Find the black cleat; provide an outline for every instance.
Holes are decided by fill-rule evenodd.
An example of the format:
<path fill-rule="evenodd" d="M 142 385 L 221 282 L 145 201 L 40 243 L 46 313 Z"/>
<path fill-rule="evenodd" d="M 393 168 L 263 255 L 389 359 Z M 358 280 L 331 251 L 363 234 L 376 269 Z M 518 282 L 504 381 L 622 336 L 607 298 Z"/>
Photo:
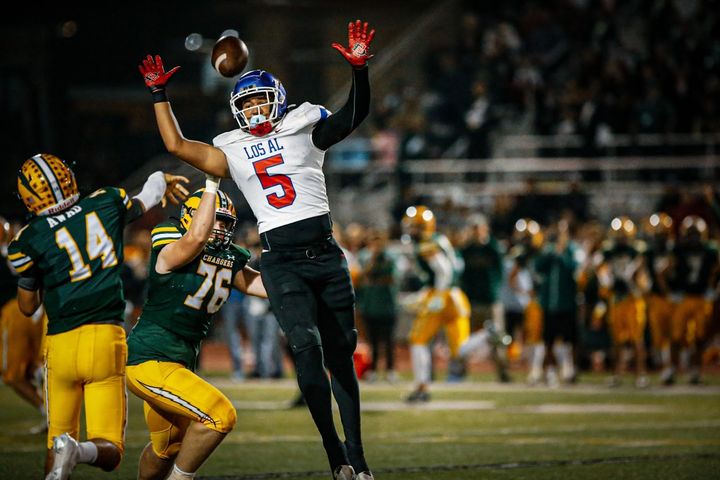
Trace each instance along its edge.
<path fill-rule="evenodd" d="M 420 403 L 429 402 L 431 397 L 429 392 L 421 390 L 415 390 L 406 397 L 405 400 L 408 403 Z"/>

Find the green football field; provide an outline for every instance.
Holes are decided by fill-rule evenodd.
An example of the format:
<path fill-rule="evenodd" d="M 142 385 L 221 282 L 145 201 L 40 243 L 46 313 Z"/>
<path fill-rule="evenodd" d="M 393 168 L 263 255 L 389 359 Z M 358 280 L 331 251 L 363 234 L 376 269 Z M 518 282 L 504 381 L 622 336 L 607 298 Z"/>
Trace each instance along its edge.
<path fill-rule="evenodd" d="M 623 387 L 611 390 L 604 386 L 600 377 L 584 376 L 578 385 L 554 390 L 492 383 L 488 378 L 457 384 L 435 383 L 432 402 L 421 406 L 407 406 L 400 401 L 411 385 L 362 384 L 364 437 L 367 456 L 378 480 L 540 479 L 686 479 L 720 478 L 720 377 L 709 377 L 709 385 L 694 387 L 680 385 L 670 388 L 652 387 L 646 390 L 635 390 L 629 377 Z M 324 453 L 307 410 L 288 406 L 296 391 L 294 381 L 233 383 L 216 376 L 213 380 L 236 404 L 239 415 L 238 425 L 201 470 L 197 478 L 238 479 L 330 479 Z M 39 416 L 4 385 L 0 390 L 0 479 L 42 478 L 44 436 L 25 433 L 39 422 Z M 139 454 L 148 439 L 140 402 L 130 394 L 126 456 L 119 470 L 108 475 L 83 465 L 77 468 L 72 478 L 134 478 Z"/>

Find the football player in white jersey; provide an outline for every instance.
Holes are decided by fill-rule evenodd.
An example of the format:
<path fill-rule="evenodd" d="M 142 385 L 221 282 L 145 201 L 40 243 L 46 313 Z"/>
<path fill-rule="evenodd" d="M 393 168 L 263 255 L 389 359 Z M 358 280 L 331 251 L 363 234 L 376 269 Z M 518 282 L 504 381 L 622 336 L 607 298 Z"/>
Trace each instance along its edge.
<path fill-rule="evenodd" d="M 162 138 L 169 152 L 202 171 L 220 177 L 232 177 L 247 200 L 256 217 L 263 246 L 261 272 L 274 312 L 290 343 L 295 359 L 298 383 L 322 438 L 334 480 L 370 480 L 374 478 L 365 460 L 361 438 L 359 391 L 353 360 L 357 337 L 354 321 L 354 295 L 346 260 L 334 239 L 322 166 L 326 150 L 349 135 L 368 114 L 370 98 L 367 61 L 370 57 L 368 48 L 376 32 L 358 20 L 348 25 L 348 46 L 332 44 L 352 66 L 352 86 L 346 104 L 333 115 L 321 106 L 305 103 L 296 107 L 288 106 L 284 87 L 277 78 L 264 70 L 253 70 L 239 77 L 229 102 L 240 128 L 217 136 L 211 145 L 187 139 L 183 136 L 167 98 L 165 86 L 178 67 L 165 72 L 160 56 L 148 57 L 139 68 L 153 96 L 156 118 Z M 346 442 L 341 441 L 334 426 L 331 404 L 331 390 L 339 406 Z M 324 366 L 330 371 L 332 382 L 328 381 Z"/>

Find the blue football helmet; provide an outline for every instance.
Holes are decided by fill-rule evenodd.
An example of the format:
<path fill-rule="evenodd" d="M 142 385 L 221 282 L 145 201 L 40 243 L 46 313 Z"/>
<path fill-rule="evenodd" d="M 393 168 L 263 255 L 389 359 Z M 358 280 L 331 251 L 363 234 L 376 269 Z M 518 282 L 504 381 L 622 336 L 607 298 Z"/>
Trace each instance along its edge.
<path fill-rule="evenodd" d="M 230 104 L 232 112 L 241 129 L 256 136 L 263 136 L 270 132 L 282 119 L 287 111 L 287 101 L 285 89 L 280 81 L 266 70 L 252 70 L 242 75 L 236 83 L 230 98 Z M 259 107 L 265 105 L 270 105 L 270 112 L 268 117 L 260 113 L 258 108 L 253 108 L 249 119 L 243 111 L 243 103 L 248 97 L 265 96 L 265 102 L 253 107 Z"/>

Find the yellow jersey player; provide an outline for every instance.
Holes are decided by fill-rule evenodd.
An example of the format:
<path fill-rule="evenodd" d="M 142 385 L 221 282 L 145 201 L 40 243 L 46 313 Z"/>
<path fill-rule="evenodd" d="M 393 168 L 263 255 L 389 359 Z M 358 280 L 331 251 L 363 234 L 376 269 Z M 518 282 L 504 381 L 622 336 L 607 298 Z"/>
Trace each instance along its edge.
<path fill-rule="evenodd" d="M 413 242 L 414 256 L 418 267 L 427 277 L 426 286 L 420 293 L 416 306 L 417 312 L 409 337 L 415 385 L 415 389 L 407 398 L 407 402 L 422 402 L 430 400 L 429 386 L 431 375 L 431 353 L 429 344 L 439 331 L 444 327 L 452 362 L 459 359 L 461 345 L 468 339 L 470 331 L 470 303 L 464 292 L 456 286 L 457 277 L 461 269 L 454 249 L 447 238 L 436 230 L 436 220 L 432 211 L 425 206 L 408 207 L 402 221 L 403 228 Z"/>
<path fill-rule="evenodd" d="M 16 275 L 7 259 L 7 244 L 10 240 L 11 232 L 9 224 L 4 218 L 0 217 L 0 306 L 0 359 L 0 373 L 3 382 L 10 387 L 22 398 L 38 410 L 43 417 L 43 425 L 31 428 L 30 433 L 38 433 L 47 431 L 47 425 L 44 401 L 41 394 L 43 352 L 44 328 L 47 320 L 42 307 L 30 317 L 21 313 L 16 297 Z"/>
<path fill-rule="evenodd" d="M 122 322 L 125 305 L 119 268 L 123 261 L 123 227 L 166 197 L 174 202 L 176 193 L 183 199 L 186 191 L 178 182 L 184 178 L 156 172 L 150 175 L 141 192 L 131 199 L 122 188 L 105 187 L 81 199 L 73 171 L 65 162 L 54 155 L 44 153 L 35 155 L 24 162 L 18 174 L 18 191 L 27 209 L 35 216 L 15 237 L 9 246 L 8 258 L 20 277 L 17 288 L 19 309 L 26 315 L 33 315 L 43 300 L 48 318 L 46 349 L 46 401 L 48 417 L 46 480 L 65 480 L 77 463 L 87 463 L 109 472 L 119 465 L 124 449 L 124 432 L 126 420 L 125 368 L 126 346 Z M 79 443 L 80 414 L 83 401 L 85 406 L 87 441 Z"/>
<path fill-rule="evenodd" d="M 152 231 L 152 251 L 149 265 L 148 294 L 141 316 L 128 338 L 129 351 L 127 373 L 129 389 L 144 401 L 145 419 L 149 429 L 151 441 L 141 454 L 138 477 L 143 480 L 158 479 L 180 480 L 193 478 L 197 470 L 235 425 L 237 415 L 231 401 L 216 388 L 195 374 L 201 341 L 207 336 L 214 315 L 228 299 L 232 287 L 250 295 L 267 297 L 259 272 L 247 267 L 250 252 L 232 243 L 236 218 L 234 206 L 226 194 L 218 189 L 218 181 L 208 177 L 205 189 L 197 190 L 183 205 L 179 222 L 162 222 Z"/>

